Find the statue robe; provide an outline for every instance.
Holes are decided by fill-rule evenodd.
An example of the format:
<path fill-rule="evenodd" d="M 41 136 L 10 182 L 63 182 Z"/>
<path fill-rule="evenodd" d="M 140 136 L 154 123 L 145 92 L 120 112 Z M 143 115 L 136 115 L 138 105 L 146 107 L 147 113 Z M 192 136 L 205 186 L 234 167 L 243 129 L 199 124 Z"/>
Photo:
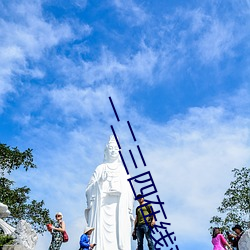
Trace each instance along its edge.
<path fill-rule="evenodd" d="M 133 214 L 132 216 L 134 199 L 132 190 L 128 181 L 126 180 L 131 177 L 125 173 L 126 171 L 121 163 L 105 163 L 98 166 L 91 178 L 86 190 L 87 208 L 85 211 L 85 215 L 88 226 L 96 228 L 91 235 L 90 243 L 97 243 L 95 250 L 131 250 L 131 231 L 133 220 Z"/>

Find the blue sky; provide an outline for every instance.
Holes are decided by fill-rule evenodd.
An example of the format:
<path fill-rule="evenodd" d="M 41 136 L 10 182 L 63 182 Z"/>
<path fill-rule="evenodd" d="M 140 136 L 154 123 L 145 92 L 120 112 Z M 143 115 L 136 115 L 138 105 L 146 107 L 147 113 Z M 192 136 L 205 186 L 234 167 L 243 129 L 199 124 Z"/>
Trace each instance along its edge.
<path fill-rule="evenodd" d="M 123 148 L 124 156 L 132 167 L 127 150 L 137 147 L 128 133 L 126 122 L 130 121 L 147 163 L 147 170 L 151 171 L 160 196 L 165 203 L 166 213 L 177 236 L 177 241 L 180 249 L 211 249 L 210 236 L 208 231 L 210 218 L 214 215 L 232 178 L 231 169 L 248 166 L 250 158 L 249 153 L 250 97 L 249 76 L 250 0 L 175 1 L 97 0 L 73 0 L 69 2 L 61 0 L 14 1 L 0 1 L 0 141 L 11 146 L 17 146 L 21 149 L 32 148 L 38 169 L 25 173 L 21 170 L 11 175 L 17 186 L 27 185 L 32 189 L 31 198 L 44 200 L 52 215 L 59 210 L 63 212 L 70 240 L 62 249 L 77 249 L 79 238 L 84 228 L 85 189 L 91 175 L 98 164 L 102 163 L 104 147 L 111 133 L 110 124 L 115 127 Z M 47 249 L 51 236 L 46 232 L 38 241 L 37 250 Z M 121 120 L 117 123 L 108 96 L 113 99 Z M 133 174 L 144 170 L 142 165 Z"/>

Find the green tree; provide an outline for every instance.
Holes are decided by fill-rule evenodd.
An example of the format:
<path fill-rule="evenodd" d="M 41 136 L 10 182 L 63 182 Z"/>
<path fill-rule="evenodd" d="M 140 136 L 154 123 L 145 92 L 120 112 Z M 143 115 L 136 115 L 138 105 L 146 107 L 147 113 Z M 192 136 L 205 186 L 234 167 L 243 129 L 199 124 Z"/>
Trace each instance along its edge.
<path fill-rule="evenodd" d="M 250 169 L 245 167 L 241 169 L 233 169 L 232 171 L 234 174 L 234 180 L 230 184 L 230 188 L 225 192 L 223 200 L 221 204 L 217 209 L 218 212 L 222 214 L 222 216 L 213 216 L 210 221 L 211 225 L 220 227 L 224 231 L 230 231 L 233 225 L 238 224 L 242 226 L 243 228 L 247 229 L 250 218 Z"/>
<path fill-rule="evenodd" d="M 51 222 L 52 220 L 49 215 L 49 210 L 44 207 L 44 201 L 30 200 L 29 194 L 31 189 L 25 186 L 18 188 L 14 188 L 14 182 L 6 178 L 5 176 L 11 174 L 11 172 L 18 169 L 22 167 L 26 170 L 33 168 L 37 168 L 33 161 L 32 149 L 28 149 L 22 152 L 17 148 L 11 148 L 5 144 L 0 144 L 0 202 L 6 204 L 11 212 L 11 217 L 4 219 L 11 225 L 15 226 L 19 220 L 23 219 L 30 223 L 36 231 L 36 232 L 41 233 L 45 231 L 46 229 L 44 225 Z"/>

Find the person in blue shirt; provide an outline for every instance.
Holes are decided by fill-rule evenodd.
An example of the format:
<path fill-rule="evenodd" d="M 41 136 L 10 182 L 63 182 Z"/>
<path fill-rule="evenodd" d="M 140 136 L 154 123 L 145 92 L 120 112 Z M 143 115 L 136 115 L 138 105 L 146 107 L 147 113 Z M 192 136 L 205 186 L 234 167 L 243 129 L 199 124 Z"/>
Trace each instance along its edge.
<path fill-rule="evenodd" d="M 80 238 L 80 249 L 78 250 L 90 250 L 94 248 L 96 244 L 94 243 L 95 244 L 90 244 L 90 236 L 92 232 L 95 229 L 91 227 L 86 227 L 86 228 L 83 234 Z"/>

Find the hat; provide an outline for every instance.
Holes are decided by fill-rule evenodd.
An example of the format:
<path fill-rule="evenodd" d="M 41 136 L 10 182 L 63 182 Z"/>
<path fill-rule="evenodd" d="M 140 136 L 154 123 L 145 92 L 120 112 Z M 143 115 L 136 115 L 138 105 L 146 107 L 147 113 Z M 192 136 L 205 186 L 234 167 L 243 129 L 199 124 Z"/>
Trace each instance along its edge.
<path fill-rule="evenodd" d="M 235 225 L 232 229 L 232 230 L 239 229 L 241 231 L 243 231 L 240 225 Z"/>
<path fill-rule="evenodd" d="M 90 231 L 93 231 L 95 229 L 92 227 L 86 227 L 84 231 L 84 235 L 85 234 Z"/>
<path fill-rule="evenodd" d="M 55 215 L 55 216 L 59 215 L 63 217 L 63 214 L 61 212 L 57 212 Z"/>

